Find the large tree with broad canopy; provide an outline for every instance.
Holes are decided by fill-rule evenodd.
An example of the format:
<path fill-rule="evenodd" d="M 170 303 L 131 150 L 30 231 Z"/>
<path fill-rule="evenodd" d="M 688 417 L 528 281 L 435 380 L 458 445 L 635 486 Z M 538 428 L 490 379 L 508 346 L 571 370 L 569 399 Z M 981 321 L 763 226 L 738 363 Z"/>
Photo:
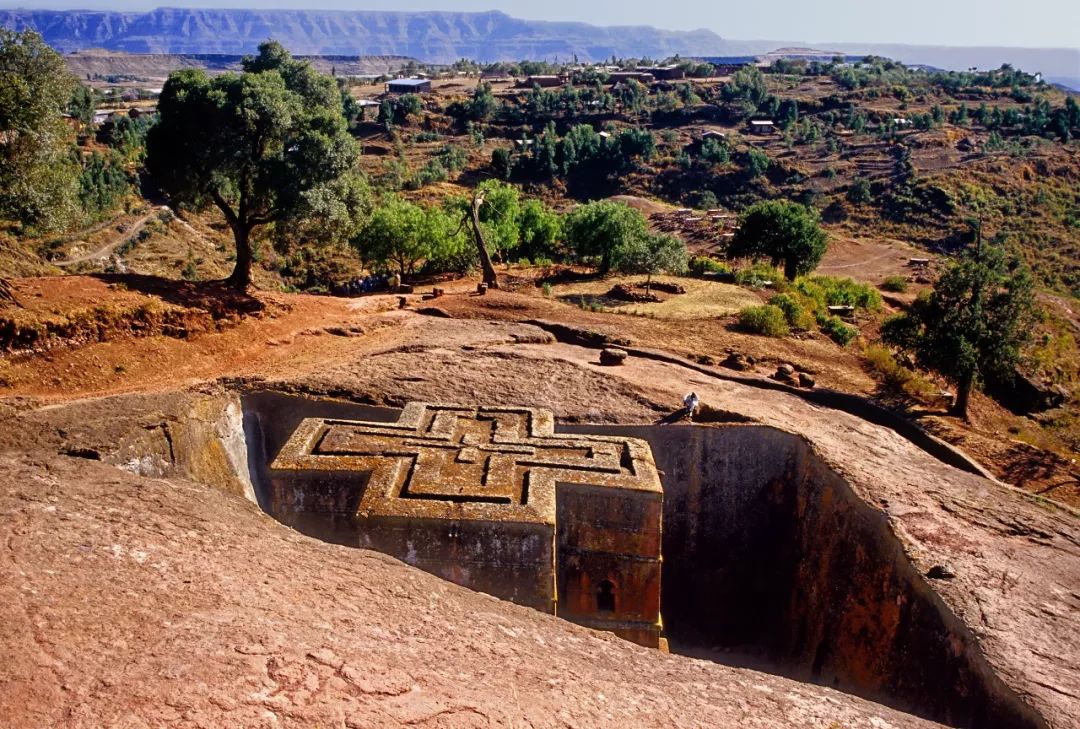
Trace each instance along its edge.
<path fill-rule="evenodd" d="M 214 205 L 221 211 L 233 234 L 236 246 L 236 265 L 227 282 L 242 291 L 250 285 L 253 254 L 251 233 L 258 226 L 295 220 L 324 206 L 326 196 L 347 192 L 351 187 L 340 182 L 353 174 L 360 149 L 348 133 L 340 93 L 333 79 L 314 70 L 309 63 L 293 59 L 279 43 L 270 41 L 260 46 L 258 55 L 244 58 L 242 73 L 227 73 L 211 78 L 200 70 L 187 69 L 170 74 L 159 99 L 159 120 L 147 136 L 147 168 L 173 202 L 198 208 Z"/>

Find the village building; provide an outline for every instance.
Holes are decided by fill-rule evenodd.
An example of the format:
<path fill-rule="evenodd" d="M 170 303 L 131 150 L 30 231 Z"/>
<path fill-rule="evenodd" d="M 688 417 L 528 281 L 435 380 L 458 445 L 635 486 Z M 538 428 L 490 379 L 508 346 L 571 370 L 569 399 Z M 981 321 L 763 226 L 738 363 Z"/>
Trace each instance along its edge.
<path fill-rule="evenodd" d="M 774 122 L 770 120 L 750 120 L 748 126 L 751 133 L 762 135 L 772 134 L 776 131 L 776 126 Z"/>
<path fill-rule="evenodd" d="M 561 86 L 566 81 L 565 77 L 557 75 L 533 75 L 525 78 L 523 81 L 519 82 L 519 86 L 527 88 L 532 88 L 536 86 L 543 88 L 548 88 Z"/>
<path fill-rule="evenodd" d="M 655 81 L 655 77 L 650 73 L 638 71 L 616 71 L 609 74 L 607 80 L 608 84 L 613 85 L 630 80 L 634 80 L 644 84 L 650 84 Z"/>
<path fill-rule="evenodd" d="M 408 79 L 400 79 L 389 81 L 386 85 L 386 92 L 393 94 L 423 93 L 432 91 L 431 81 L 428 79 L 410 78 Z"/>
<path fill-rule="evenodd" d="M 649 444 L 633 437 L 557 434 L 551 411 L 516 407 L 468 407 L 409 403 L 394 423 L 312 418 L 303 420 L 270 464 L 269 512 L 282 522 L 301 531 L 319 530 L 332 541 L 384 552 L 444 579 L 652 647 L 665 648 L 660 612 L 662 488 Z"/>
<path fill-rule="evenodd" d="M 684 79 L 686 74 L 684 68 L 674 64 L 659 66 L 638 67 L 637 72 L 646 73 L 658 80 L 675 80 Z"/>

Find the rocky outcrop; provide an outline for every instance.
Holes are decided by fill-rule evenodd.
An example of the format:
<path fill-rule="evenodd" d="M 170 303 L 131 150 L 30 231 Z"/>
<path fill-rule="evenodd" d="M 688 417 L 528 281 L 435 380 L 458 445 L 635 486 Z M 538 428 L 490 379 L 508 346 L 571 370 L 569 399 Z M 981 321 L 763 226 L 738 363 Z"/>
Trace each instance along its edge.
<path fill-rule="evenodd" d="M 412 725 L 458 727 L 573 725 L 595 727 L 711 726 L 722 727 L 929 727 L 935 725 L 836 691 L 765 674 L 660 653 L 447 583 L 380 554 L 318 542 L 276 524 L 246 500 L 187 480 L 142 477 L 99 463 L 64 457 L 51 462 L 0 454 L 0 599 L 0 710 L 5 726 L 83 728 L 137 724 L 146 726 L 351 727 Z"/>

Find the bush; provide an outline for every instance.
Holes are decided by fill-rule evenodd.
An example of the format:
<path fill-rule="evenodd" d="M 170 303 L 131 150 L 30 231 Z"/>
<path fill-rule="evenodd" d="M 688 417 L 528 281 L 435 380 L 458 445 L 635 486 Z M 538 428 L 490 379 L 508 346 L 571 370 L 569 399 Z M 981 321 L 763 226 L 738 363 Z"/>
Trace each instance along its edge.
<path fill-rule="evenodd" d="M 876 375 L 883 383 L 887 389 L 895 393 L 902 393 L 918 400 L 932 397 L 936 388 L 928 381 L 900 364 L 888 348 L 879 344 L 873 344 L 866 347 L 863 353 L 872 374 Z"/>
<path fill-rule="evenodd" d="M 884 282 L 882 283 L 881 288 L 889 292 L 902 293 L 906 291 L 908 287 L 908 282 L 905 276 L 897 275 L 892 275 L 885 278 Z"/>
<path fill-rule="evenodd" d="M 827 306 L 849 306 L 868 311 L 880 311 L 882 307 L 882 300 L 879 292 L 873 287 L 858 283 L 849 278 L 842 279 L 824 276 L 798 278 L 794 286 L 800 293 L 816 302 L 818 310 L 822 310 Z"/>
<path fill-rule="evenodd" d="M 816 322 L 813 313 L 809 311 L 797 293 L 779 293 L 772 297 L 768 303 L 781 309 L 789 325 L 794 329 L 806 331 L 811 329 Z"/>
<path fill-rule="evenodd" d="M 770 164 L 770 159 L 766 153 L 753 147 L 747 154 L 747 158 L 746 169 L 751 177 L 757 177 L 765 175 L 769 168 Z"/>
<path fill-rule="evenodd" d="M 712 258 L 700 256 L 694 256 L 689 263 L 689 269 L 692 274 L 700 276 L 707 273 L 712 274 L 730 274 L 731 270 L 730 265 Z"/>
<path fill-rule="evenodd" d="M 736 272 L 735 277 L 736 284 L 757 288 L 762 288 L 771 282 L 773 283 L 784 280 L 783 274 L 776 268 L 764 263 L 757 263 L 747 268 L 743 268 Z"/>
<path fill-rule="evenodd" d="M 870 183 L 865 178 L 855 178 L 852 183 L 847 192 L 847 198 L 851 203 L 860 204 L 868 202 L 872 199 L 872 195 Z"/>
<path fill-rule="evenodd" d="M 750 333 L 773 337 L 782 337 L 787 335 L 790 331 L 784 312 L 779 306 L 769 305 L 744 308 L 738 314 L 738 324 L 739 328 Z"/>
<path fill-rule="evenodd" d="M 846 346 L 849 342 L 859 334 L 859 330 L 846 324 L 838 317 L 833 316 L 826 319 L 821 328 L 822 332 L 829 336 L 833 341 L 842 346 Z"/>

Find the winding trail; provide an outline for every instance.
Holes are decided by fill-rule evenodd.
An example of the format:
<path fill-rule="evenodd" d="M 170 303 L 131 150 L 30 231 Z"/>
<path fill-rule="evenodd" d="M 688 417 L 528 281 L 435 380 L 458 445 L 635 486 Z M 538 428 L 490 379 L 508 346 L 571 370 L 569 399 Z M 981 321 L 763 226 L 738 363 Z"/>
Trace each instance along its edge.
<path fill-rule="evenodd" d="M 61 261 L 54 261 L 52 265 L 62 268 L 103 258 L 124 243 L 135 237 L 153 216 L 163 210 L 170 210 L 166 205 L 152 207 L 143 217 L 139 218 L 127 232 L 107 244 L 92 251 L 73 258 Z"/>

